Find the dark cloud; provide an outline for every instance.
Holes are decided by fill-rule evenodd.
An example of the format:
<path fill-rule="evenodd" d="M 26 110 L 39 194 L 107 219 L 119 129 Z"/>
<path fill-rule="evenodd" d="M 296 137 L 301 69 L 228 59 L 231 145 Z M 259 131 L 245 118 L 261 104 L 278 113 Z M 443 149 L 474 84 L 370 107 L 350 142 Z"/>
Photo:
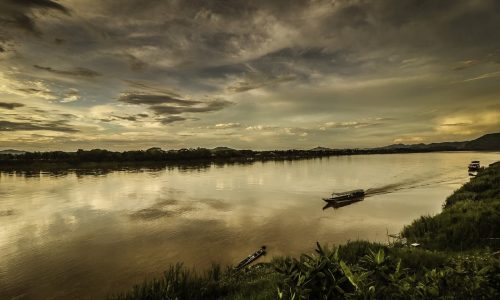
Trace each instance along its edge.
<path fill-rule="evenodd" d="M 35 88 L 18 88 L 17 90 L 27 94 L 36 95 L 51 99 L 55 97 L 54 93 L 47 89 Z"/>
<path fill-rule="evenodd" d="M 184 121 L 188 119 L 181 116 L 172 115 L 174 116 L 170 116 L 163 118 L 159 119 L 162 124 L 169 124 L 180 121 Z"/>
<path fill-rule="evenodd" d="M 140 71 L 146 68 L 148 65 L 147 63 L 141 60 L 135 56 L 131 54 L 125 54 L 125 56 L 127 59 L 131 69 L 134 71 Z"/>
<path fill-rule="evenodd" d="M 24 105 L 24 104 L 12 102 L 0 102 L 0 108 L 2 108 L 12 110 L 19 107 L 23 107 Z"/>
<path fill-rule="evenodd" d="M 137 121 L 137 117 L 135 116 L 119 116 L 113 115 L 113 117 L 124 120 L 131 121 Z"/>
<path fill-rule="evenodd" d="M 57 11 L 69 15 L 69 10 L 64 6 L 54 1 L 46 0 L 5 0 L 0 3 L 0 24 L 7 27 L 23 30 L 39 36 L 41 33 L 36 24 L 36 16 L 33 14 L 35 10 L 48 10 Z"/>
<path fill-rule="evenodd" d="M 60 132 L 71 133 L 78 132 L 79 130 L 71 127 L 64 121 L 53 121 L 41 122 L 37 121 L 27 122 L 16 122 L 6 121 L 0 120 L 0 131 L 21 131 L 42 130 L 55 131 Z"/>
<path fill-rule="evenodd" d="M 111 122 L 115 120 L 124 120 L 133 122 L 140 121 L 140 119 L 142 119 L 148 117 L 148 115 L 143 113 L 139 113 L 141 114 L 131 115 L 111 115 L 107 118 L 105 119 L 101 119 L 101 121 L 106 122 Z"/>
<path fill-rule="evenodd" d="M 448 123 L 442 124 L 439 126 L 448 127 L 454 127 L 467 126 L 472 124 L 469 122 L 460 122 L 458 123 Z"/>
<path fill-rule="evenodd" d="M 232 104 L 233 103 L 225 100 L 212 100 L 214 101 L 201 102 L 200 105 L 192 106 L 182 106 L 160 105 L 154 105 L 149 108 L 157 114 L 160 115 L 176 115 L 186 113 L 201 113 L 206 112 L 217 111 L 222 109 Z"/>
<path fill-rule="evenodd" d="M 172 90 L 167 89 L 163 87 L 158 87 L 153 83 L 131 80 L 124 80 L 124 82 L 135 92 L 125 93 L 121 95 L 136 94 L 149 94 L 166 95 L 170 97 L 171 98 L 182 98 L 182 96 L 176 92 Z"/>
<path fill-rule="evenodd" d="M 161 94 L 153 94 L 131 93 L 125 93 L 119 96 L 118 102 L 119 101 L 127 103 L 139 105 L 140 104 L 152 105 L 163 104 L 173 104 L 181 106 L 190 106 L 202 103 L 202 102 L 194 100 L 187 100 L 175 98 L 169 95 Z"/>
<path fill-rule="evenodd" d="M 256 78 L 249 78 L 242 80 L 238 81 L 235 83 L 227 87 L 227 90 L 234 93 L 243 92 L 259 88 L 266 87 L 271 87 L 278 84 L 294 80 L 297 77 L 294 75 L 288 75 L 276 77 L 269 77 L 264 75 L 262 78 L 259 78 L 257 74 Z"/>
<path fill-rule="evenodd" d="M 61 70 L 55 69 L 51 67 L 47 67 L 38 65 L 34 65 L 35 68 L 49 72 L 60 75 L 76 76 L 81 77 L 86 77 L 91 78 L 96 77 L 101 75 L 101 74 L 97 72 L 90 69 L 79 67 L 75 68 L 71 70 Z"/>
<path fill-rule="evenodd" d="M 67 8 L 60 4 L 54 1 L 48 0 L 9 0 L 5 1 L 7 2 L 14 6 L 18 6 L 24 8 L 28 7 L 33 8 L 51 9 L 58 10 L 64 13 L 69 14 L 69 12 Z"/>

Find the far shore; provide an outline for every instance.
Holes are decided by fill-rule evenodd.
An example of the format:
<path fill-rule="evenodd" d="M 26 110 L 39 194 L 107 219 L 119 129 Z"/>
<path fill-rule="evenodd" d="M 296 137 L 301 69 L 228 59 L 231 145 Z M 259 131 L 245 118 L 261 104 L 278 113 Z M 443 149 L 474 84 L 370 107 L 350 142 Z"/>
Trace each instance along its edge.
<path fill-rule="evenodd" d="M 459 150 L 441 149 L 437 150 L 421 149 L 332 149 L 310 150 L 290 150 L 260 151 L 225 149 L 216 151 L 202 148 L 174 150 L 165 151 L 158 148 L 152 148 L 145 151 L 136 151 L 114 152 L 106 150 L 96 149 L 87 151 L 67 152 L 58 151 L 48 152 L 28 152 L 21 154 L 0 154 L 0 171 L 38 171 L 83 170 L 100 169 L 104 171 L 142 169 L 159 170 L 170 167 L 191 168 L 206 168 L 212 165 L 249 164 L 256 162 L 279 161 L 289 161 L 343 156 L 389 154 L 404 154 L 450 152 L 454 153 L 461 152 L 478 152 L 471 150 Z M 484 152 L 497 152 L 495 151 L 480 151 Z"/>

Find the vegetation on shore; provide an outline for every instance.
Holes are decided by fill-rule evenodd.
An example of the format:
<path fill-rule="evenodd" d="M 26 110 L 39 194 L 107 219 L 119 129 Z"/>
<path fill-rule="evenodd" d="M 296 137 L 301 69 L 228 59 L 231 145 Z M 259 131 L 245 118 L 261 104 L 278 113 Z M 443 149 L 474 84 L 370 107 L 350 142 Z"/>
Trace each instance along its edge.
<path fill-rule="evenodd" d="M 479 175 L 464 185 L 447 199 L 440 214 L 433 216 L 423 216 L 403 229 L 402 235 L 412 242 L 422 243 L 427 249 L 442 250 L 463 250 L 480 249 L 487 247 L 495 251 L 500 251 L 500 163 L 498 162 L 479 172 Z"/>
<path fill-rule="evenodd" d="M 286 150 L 261 151 L 247 150 L 238 150 L 225 147 L 218 147 L 213 149 L 201 148 L 194 148 L 174 150 L 166 150 L 156 147 L 145 150 L 116 152 L 102 149 L 84 150 L 80 149 L 75 152 L 54 151 L 42 152 L 25 152 L 12 149 L 0 151 L 0 171 L 24 171 L 29 172 L 96 168 L 120 170 L 132 167 L 139 168 L 157 168 L 172 165 L 219 163 L 250 163 L 254 161 L 281 160 L 289 160 L 352 155 L 377 154 L 412 153 L 417 153 L 443 151 L 462 151 L 466 150 L 493 151 L 500 151 L 500 133 L 491 133 L 470 141 L 407 145 L 399 144 L 376 148 L 362 149 L 335 149 L 320 147 L 308 150 L 298 150 L 294 149 Z"/>
<path fill-rule="evenodd" d="M 317 246 L 316 253 L 311 255 L 303 254 L 299 258 L 283 257 L 275 258 L 272 262 L 254 265 L 238 272 L 230 268 L 223 270 L 217 265 L 201 275 L 176 264 L 165 272 L 162 278 L 147 281 L 122 294 L 112 295 L 109 299 L 332 299 L 340 298 L 347 299 L 500 299 L 500 262 L 498 244 L 492 243 L 500 229 L 500 161 L 481 172 L 447 199 L 439 215 L 422 217 L 403 229 L 401 238 L 387 245 L 360 241 L 352 242 L 331 248 Z M 407 246 L 411 242 L 421 243 L 422 247 Z"/>
<path fill-rule="evenodd" d="M 500 133 L 492 133 L 480 137 L 474 140 L 461 142 L 448 142 L 425 144 L 414 144 L 410 145 L 398 144 L 378 148 L 360 149 L 335 149 L 320 147 L 308 150 L 298 150 L 294 149 L 286 150 L 261 151 L 247 150 L 238 150 L 225 147 L 218 147 L 213 149 L 201 148 L 196 148 L 173 150 L 166 150 L 156 147 L 144 150 L 118 152 L 101 149 L 85 150 L 80 149 L 75 152 L 54 151 L 42 152 L 26 152 L 12 149 L 0 151 L 0 169 L 23 169 L 58 169 L 79 167 L 90 163 L 105 167 L 110 165 L 125 164 L 131 164 L 151 166 L 166 163 L 221 162 L 242 162 L 253 161 L 302 159 L 333 156 L 375 154 L 414 153 L 445 151 L 462 151 L 466 150 L 483 151 L 500 151 Z"/>
<path fill-rule="evenodd" d="M 390 148 L 364 149 L 337 149 L 319 148 L 308 150 L 282 150 L 266 151 L 238 150 L 227 148 L 216 149 L 196 148 L 165 151 L 159 148 L 151 148 L 145 151 L 141 150 L 118 152 L 100 149 L 86 150 L 79 150 L 75 152 L 54 151 L 46 152 L 27 152 L 20 154 L 0 154 L 0 167 L 21 168 L 31 167 L 36 168 L 49 168 L 53 165 L 59 168 L 80 166 L 81 164 L 92 163 L 99 164 L 122 163 L 151 164 L 197 162 L 240 162 L 274 160 L 283 160 L 353 155 L 407 153 L 442 151 L 447 149 L 394 149 Z"/>

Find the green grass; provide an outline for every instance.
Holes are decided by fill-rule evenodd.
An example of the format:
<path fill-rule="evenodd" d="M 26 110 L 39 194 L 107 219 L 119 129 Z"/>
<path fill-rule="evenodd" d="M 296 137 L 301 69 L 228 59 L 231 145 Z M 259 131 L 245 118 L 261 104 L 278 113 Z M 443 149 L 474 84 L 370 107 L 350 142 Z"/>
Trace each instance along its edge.
<path fill-rule="evenodd" d="M 464 185 L 447 199 L 440 214 L 433 216 L 424 216 L 416 220 L 410 225 L 405 227 L 402 232 L 402 236 L 406 237 L 411 242 L 419 242 L 427 249 L 461 251 L 479 249 L 487 247 L 495 251 L 500 250 L 500 204 L 500 163 L 496 163 L 484 170 L 469 182 Z"/>
<path fill-rule="evenodd" d="M 251 268 L 247 268 L 238 272 L 228 267 L 224 269 L 217 265 L 214 265 L 206 271 L 201 273 L 184 267 L 181 263 L 172 266 L 159 278 L 143 282 L 144 283 L 136 285 L 129 291 L 109 296 L 108 299 L 122 300 L 143 299 L 163 299 L 167 300 L 174 299 L 274 299 L 276 295 L 275 287 L 281 279 L 281 275 L 273 271 L 272 264 L 257 264 Z"/>
<path fill-rule="evenodd" d="M 129 291 L 108 297 L 115 300 L 131 299 L 324 299 L 500 299 L 500 263 L 497 240 L 500 229 L 500 162 L 481 172 L 447 199 L 440 214 L 422 217 L 403 229 L 402 234 L 410 242 L 419 242 L 422 246 L 418 248 L 408 247 L 401 243 L 386 245 L 364 241 L 355 241 L 329 248 L 318 246 L 314 254 L 303 254 L 299 257 L 277 257 L 270 263 L 253 265 L 239 272 L 215 266 L 201 274 L 178 265 L 173 266 L 160 278 L 138 284 Z"/>

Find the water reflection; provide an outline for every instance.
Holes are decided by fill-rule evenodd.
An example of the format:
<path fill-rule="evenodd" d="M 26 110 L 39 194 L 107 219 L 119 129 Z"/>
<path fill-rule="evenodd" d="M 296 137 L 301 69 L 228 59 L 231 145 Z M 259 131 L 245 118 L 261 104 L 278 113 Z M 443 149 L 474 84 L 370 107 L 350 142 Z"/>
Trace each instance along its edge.
<path fill-rule="evenodd" d="M 353 198 L 348 201 L 344 201 L 338 202 L 334 201 L 328 202 L 327 203 L 323 208 L 323 210 L 330 208 L 337 209 L 346 206 L 354 204 L 360 201 L 363 201 L 365 197 L 356 197 L 358 198 Z"/>
<path fill-rule="evenodd" d="M 263 260 L 269 260 L 275 255 L 292 255 L 312 251 L 316 241 L 338 243 L 356 239 L 387 241 L 386 232 L 396 233 L 406 224 L 423 214 L 433 214 L 439 211 L 446 196 L 468 180 L 466 165 L 472 158 L 491 163 L 499 159 L 499 153 L 429 153 L 402 155 L 378 155 L 277 162 L 272 161 L 230 165 L 206 164 L 177 167 L 70 170 L 44 173 L 0 172 L 0 294 L 7 299 L 20 296 L 24 299 L 57 299 L 102 298 L 108 293 L 125 289 L 147 277 L 158 275 L 171 263 L 182 261 L 187 265 L 202 268 L 213 263 L 234 264 L 263 244 L 269 246 L 270 252 Z M 334 191 L 357 189 L 369 190 L 364 200 L 334 211 L 318 209 L 324 204 L 322 198 Z"/>

